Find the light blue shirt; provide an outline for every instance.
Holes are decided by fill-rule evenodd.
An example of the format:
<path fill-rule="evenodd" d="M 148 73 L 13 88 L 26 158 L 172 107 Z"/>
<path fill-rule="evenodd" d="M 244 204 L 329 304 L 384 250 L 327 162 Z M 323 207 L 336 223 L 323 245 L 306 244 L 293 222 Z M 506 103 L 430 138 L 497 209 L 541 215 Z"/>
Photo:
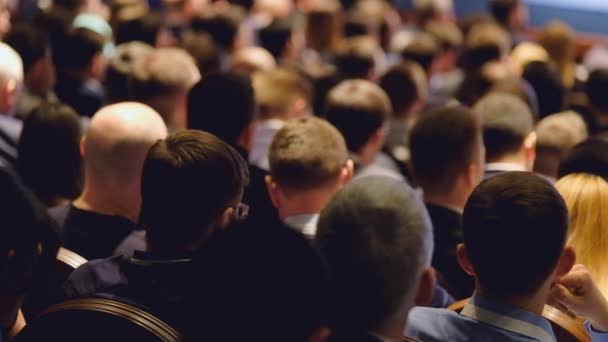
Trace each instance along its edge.
<path fill-rule="evenodd" d="M 285 218 L 284 223 L 288 226 L 298 231 L 303 234 L 307 237 L 312 239 L 315 235 L 319 218 L 319 214 L 303 214 Z"/>

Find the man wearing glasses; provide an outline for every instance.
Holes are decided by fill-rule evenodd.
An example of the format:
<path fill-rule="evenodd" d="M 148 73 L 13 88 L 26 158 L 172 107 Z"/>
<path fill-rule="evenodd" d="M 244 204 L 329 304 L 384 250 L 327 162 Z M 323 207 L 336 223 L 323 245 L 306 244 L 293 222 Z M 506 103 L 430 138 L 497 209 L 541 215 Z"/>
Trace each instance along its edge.
<path fill-rule="evenodd" d="M 135 251 L 133 257 L 114 257 L 107 259 L 90 261 L 73 272 L 65 285 L 65 297 L 70 298 L 95 296 L 118 300 L 139 306 L 171 324 L 181 321 L 184 289 L 191 274 L 191 257 L 210 237 L 235 220 L 243 220 L 247 215 L 248 207 L 240 202 L 244 188 L 249 178 L 247 164 L 237 151 L 213 135 L 199 131 L 187 130 L 171 135 L 165 140 L 160 140 L 149 150 L 144 164 L 142 178 L 142 208 L 140 223 L 146 231 L 147 251 Z"/>

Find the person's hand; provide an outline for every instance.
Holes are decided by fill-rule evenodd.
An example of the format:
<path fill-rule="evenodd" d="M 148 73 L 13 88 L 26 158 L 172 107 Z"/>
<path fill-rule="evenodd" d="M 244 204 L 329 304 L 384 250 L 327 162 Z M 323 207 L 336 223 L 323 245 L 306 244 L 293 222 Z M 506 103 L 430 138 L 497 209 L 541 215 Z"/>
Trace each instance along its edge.
<path fill-rule="evenodd" d="M 590 273 L 584 265 L 575 265 L 570 272 L 559 280 L 552 288 L 552 298 L 578 316 L 588 319 L 591 323 L 593 329 L 602 332 L 608 332 L 608 302 L 595 283 Z"/>

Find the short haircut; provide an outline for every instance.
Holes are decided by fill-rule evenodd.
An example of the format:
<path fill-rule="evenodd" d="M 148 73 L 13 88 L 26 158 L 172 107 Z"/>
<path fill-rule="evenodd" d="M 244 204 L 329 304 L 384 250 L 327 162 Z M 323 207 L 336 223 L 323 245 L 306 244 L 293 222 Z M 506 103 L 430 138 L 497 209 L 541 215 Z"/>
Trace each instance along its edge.
<path fill-rule="evenodd" d="M 306 21 L 306 38 L 307 46 L 313 50 L 324 53 L 331 52 L 342 38 L 342 7 L 340 1 L 336 0 L 317 1 L 307 14 Z"/>
<path fill-rule="evenodd" d="M 367 79 L 375 67 L 376 54 L 381 50 L 376 40 L 369 36 L 357 36 L 342 40 L 336 49 L 335 58 L 335 63 L 341 76 L 345 78 L 356 78 Z"/>
<path fill-rule="evenodd" d="M 348 151 L 344 139 L 338 130 L 323 119 L 312 117 L 303 117 L 288 122 L 276 134 L 270 147 L 269 153 L 270 173 L 273 179 L 285 190 L 304 191 L 311 190 L 335 183 L 339 178 L 348 156 Z"/>
<path fill-rule="evenodd" d="M 489 4 L 489 9 L 491 14 L 496 21 L 500 24 L 504 26 L 508 26 L 510 16 L 517 7 L 520 4 L 521 0 L 491 0 Z"/>
<path fill-rule="evenodd" d="M 431 34 L 425 33 L 417 33 L 407 45 L 400 52 L 402 59 L 418 63 L 426 72 L 430 71 L 435 59 L 441 51 L 441 47 L 436 39 Z"/>
<path fill-rule="evenodd" d="M 433 21 L 424 26 L 425 32 L 426 32 L 433 36 L 440 46 L 442 51 L 454 49 L 458 49 L 462 46 L 464 38 L 461 30 L 456 24 Z"/>
<path fill-rule="evenodd" d="M 196 32 L 205 32 L 209 34 L 220 48 L 226 51 L 232 51 L 240 26 L 240 22 L 243 20 L 245 15 L 241 7 L 230 5 L 226 6 L 209 8 L 196 17 L 191 20 L 191 28 Z"/>
<path fill-rule="evenodd" d="M 161 96 L 189 90 L 198 80 L 198 70 L 192 57 L 184 50 L 177 48 L 159 48 L 138 63 L 134 66 L 131 87 L 132 94 L 134 99 L 140 101 L 146 101 Z"/>
<path fill-rule="evenodd" d="M 130 81 L 133 75 L 135 66 L 148 56 L 153 53 L 153 49 L 150 45 L 137 41 L 126 43 L 117 46 L 113 55 L 110 59 L 106 71 L 104 83 L 106 87 L 108 100 L 111 103 L 125 101 L 129 99 L 130 87 Z"/>
<path fill-rule="evenodd" d="M 50 206 L 58 198 L 74 199 L 80 194 L 82 178 L 82 160 L 79 149 L 82 132 L 79 117 L 70 107 L 59 103 L 43 104 L 30 113 L 24 123 L 23 131 L 18 146 L 18 171 L 24 182 L 38 197 L 41 201 Z"/>
<path fill-rule="evenodd" d="M 12 27 L 11 29 L 3 39 L 3 41 L 14 49 L 21 57 L 23 64 L 24 71 L 26 75 L 37 62 L 50 55 L 50 42 L 47 36 L 43 32 L 33 25 L 18 24 Z"/>
<path fill-rule="evenodd" d="M 315 239 L 318 247 L 327 262 L 335 284 L 335 290 L 332 298 L 336 307 L 334 313 L 336 330 L 357 328 L 370 331 L 377 330 L 391 319 L 404 302 L 413 299 L 417 291 L 422 271 L 430 265 L 433 241 L 431 224 L 427 213 L 418 195 L 406 183 L 383 177 L 365 177 L 356 180 L 345 186 L 330 202 L 321 214 Z"/>
<path fill-rule="evenodd" d="M 208 242 L 194 260 L 193 276 L 186 299 L 185 341 L 228 341 L 251 340 L 282 341 L 308 341 L 313 334 L 326 325 L 329 319 L 329 297 L 330 287 L 327 273 L 322 260 L 306 238 L 299 233 L 281 226 L 266 226 L 261 229 L 252 229 L 248 226 L 239 226 L 219 233 Z M 235 308 L 239 308 L 239 314 L 235 315 Z"/>
<path fill-rule="evenodd" d="M 206 74 L 222 70 L 221 69 L 221 57 L 220 52 L 212 38 L 209 34 L 202 32 L 187 32 L 182 36 L 181 47 L 189 53 L 194 59 L 201 74 Z"/>
<path fill-rule="evenodd" d="M 534 123 L 533 116 L 530 109 L 526 103 L 522 100 L 513 95 L 497 93 L 492 93 L 482 98 L 475 106 L 474 110 L 480 114 L 482 118 L 484 134 L 484 141 L 486 149 L 486 158 L 487 162 L 493 162 L 501 158 L 510 153 L 516 152 L 521 148 L 524 141 L 529 134 L 534 131 Z"/>
<path fill-rule="evenodd" d="M 388 69 L 380 79 L 379 83 L 381 87 L 386 93 L 390 99 L 394 116 L 398 117 L 402 117 L 409 112 L 416 101 L 427 96 L 423 93 L 426 89 L 426 75 L 423 69 L 417 64 L 404 61 Z"/>
<path fill-rule="evenodd" d="M 148 13 L 133 19 L 118 22 L 116 26 L 115 39 L 115 44 L 121 44 L 135 41 L 139 41 L 148 44 L 152 46 L 156 46 L 157 38 L 162 26 L 162 19 L 157 15 L 152 13 Z"/>
<path fill-rule="evenodd" d="M 469 31 L 465 38 L 465 44 L 463 53 L 464 65 L 466 69 L 473 70 L 478 69 L 488 62 L 499 60 L 509 52 L 511 48 L 511 39 L 508 33 L 501 27 L 495 24 L 482 22 L 473 26 Z"/>
<path fill-rule="evenodd" d="M 369 140 L 383 125 L 391 114 L 392 110 L 389 98 L 383 90 L 378 86 L 368 81 L 360 80 L 347 80 L 339 84 L 330 91 L 327 97 L 325 112 L 325 118 L 341 132 L 345 139 L 350 152 L 359 152 Z"/>
<path fill-rule="evenodd" d="M 602 137 L 593 137 L 573 147 L 563 158 L 560 163 L 559 174 L 560 178 L 573 173 L 586 173 L 596 175 L 608 180 L 608 154 L 605 153 L 608 149 L 608 140 Z"/>
<path fill-rule="evenodd" d="M 80 28 L 70 32 L 62 39 L 58 39 L 53 48 L 53 59 L 59 71 L 78 71 L 83 69 L 90 65 L 96 55 L 101 54 L 105 43 L 104 39 L 100 34 L 85 28 Z M 78 50 L 78 54 L 73 52 Z"/>
<path fill-rule="evenodd" d="M 238 205 L 249 177 L 247 165 L 239 153 L 218 138 L 209 133 L 191 130 L 183 130 L 155 143 L 149 151 L 143 166 L 142 181 L 142 200 L 141 223 L 147 230 L 147 240 L 156 250 L 172 250 L 208 237 L 212 222 L 219 218 L 226 208 Z"/>
<path fill-rule="evenodd" d="M 284 19 L 282 20 L 275 20 L 269 25 L 259 30 L 258 34 L 261 47 L 265 48 L 267 50 L 278 60 L 283 55 L 292 36 L 292 23 L 288 20 Z"/>
<path fill-rule="evenodd" d="M 585 91 L 588 97 L 591 104 L 597 108 L 602 111 L 608 112 L 608 96 L 605 95 L 608 94 L 608 69 L 597 69 L 590 74 L 585 87 Z"/>
<path fill-rule="evenodd" d="M 508 298 L 532 295 L 554 270 L 565 245 L 568 229 L 568 211 L 562 198 L 553 185 L 533 173 L 521 172 L 509 172 L 493 177 L 481 183 L 470 196 L 463 213 L 463 239 L 478 281 L 485 294 L 498 298 Z"/>
<path fill-rule="evenodd" d="M 445 107 L 426 114 L 420 118 L 413 128 L 410 135 L 410 145 L 411 160 L 416 180 L 423 189 L 444 189 L 448 191 L 456 180 L 458 175 L 467 169 L 470 164 L 479 159 L 479 147 L 483 146 L 481 120 L 477 114 L 466 107 Z"/>
<path fill-rule="evenodd" d="M 566 96 L 566 89 L 562 84 L 558 70 L 553 67 L 553 65 L 547 62 L 534 61 L 527 64 L 524 68 L 523 73 L 523 77 L 533 88 L 537 96 L 539 107 L 539 115 L 541 118 L 562 111 L 564 107 Z"/>
<path fill-rule="evenodd" d="M 205 131 L 213 134 L 232 146 L 236 146 L 239 138 L 253 120 L 256 108 L 255 97 L 251 82 L 247 77 L 225 72 L 210 73 L 192 88 L 188 96 L 188 128 Z"/>
<path fill-rule="evenodd" d="M 308 81 L 296 71 L 285 68 L 277 68 L 273 70 L 263 71 L 259 71 L 253 74 L 252 78 L 256 101 L 259 107 L 260 113 L 262 117 L 276 115 L 281 116 L 285 116 L 296 100 L 302 99 L 309 103 L 312 101 L 312 88 Z"/>

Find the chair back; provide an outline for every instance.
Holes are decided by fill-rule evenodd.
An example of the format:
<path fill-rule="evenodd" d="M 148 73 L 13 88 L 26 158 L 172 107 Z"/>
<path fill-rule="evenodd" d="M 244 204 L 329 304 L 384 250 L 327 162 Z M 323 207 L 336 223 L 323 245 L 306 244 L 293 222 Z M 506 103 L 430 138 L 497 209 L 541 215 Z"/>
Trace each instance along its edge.
<path fill-rule="evenodd" d="M 91 341 L 95 342 L 108 341 L 174 342 L 181 341 L 177 331 L 167 324 L 154 316 L 140 309 L 120 302 L 104 299 L 87 298 L 67 301 L 54 305 L 43 311 L 39 317 L 28 324 L 16 338 L 15 342 L 23 342 L 49 340 L 54 341 Z"/>
<path fill-rule="evenodd" d="M 578 318 L 573 317 L 549 305 L 545 305 L 543 313 L 543 317 L 550 322 L 558 342 L 591 342 L 591 338 L 584 325 L 584 321 Z M 459 313 L 464 307 L 468 303 L 469 299 L 465 299 L 451 305 L 448 309 Z"/>

